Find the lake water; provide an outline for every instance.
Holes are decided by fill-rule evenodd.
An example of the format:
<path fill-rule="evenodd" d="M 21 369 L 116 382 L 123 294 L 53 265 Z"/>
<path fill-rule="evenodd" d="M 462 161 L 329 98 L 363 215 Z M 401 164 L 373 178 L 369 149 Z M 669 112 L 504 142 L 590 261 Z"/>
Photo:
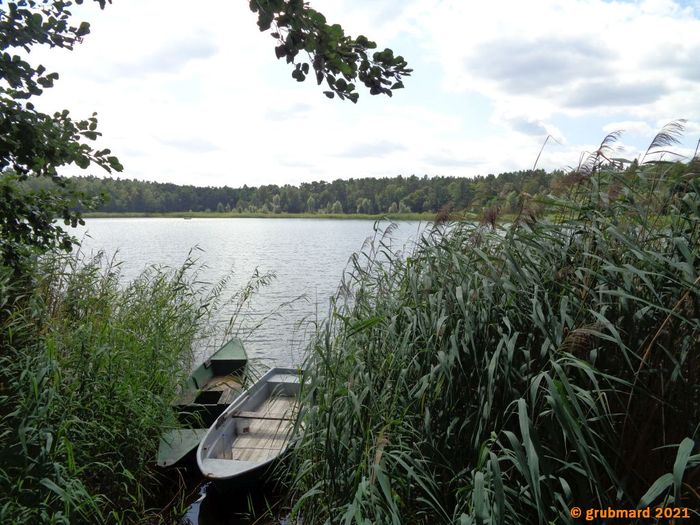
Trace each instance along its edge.
<path fill-rule="evenodd" d="M 117 253 L 116 259 L 122 263 L 123 280 L 131 280 L 150 265 L 181 266 L 194 246 L 200 249 L 193 254 L 203 267 L 199 279 L 213 283 L 233 271 L 228 289 L 231 293 L 246 284 L 256 268 L 261 272 L 275 272 L 277 278 L 257 294 L 243 316 L 244 325 L 250 328 L 288 302 L 293 302 L 279 311 L 279 315 L 269 319 L 250 336 L 244 339 L 249 357 L 258 360 L 265 366 L 300 364 L 303 358 L 303 352 L 310 328 L 308 322 L 322 319 L 327 315 L 329 298 L 334 295 L 351 255 L 361 250 L 365 241 L 375 235 L 373 221 L 363 220 L 287 219 L 200 219 L 184 220 L 180 218 L 126 218 L 122 219 L 88 219 L 75 236 L 82 239 L 82 250 L 87 253 L 103 250 L 110 256 Z M 399 223 L 391 235 L 392 248 L 409 252 L 426 223 L 408 221 Z M 231 304 L 221 310 L 217 317 L 222 332 L 234 309 Z M 206 348 L 201 353 L 209 353 L 216 348 Z M 379 224 L 382 230 L 388 226 L 387 222 Z"/>

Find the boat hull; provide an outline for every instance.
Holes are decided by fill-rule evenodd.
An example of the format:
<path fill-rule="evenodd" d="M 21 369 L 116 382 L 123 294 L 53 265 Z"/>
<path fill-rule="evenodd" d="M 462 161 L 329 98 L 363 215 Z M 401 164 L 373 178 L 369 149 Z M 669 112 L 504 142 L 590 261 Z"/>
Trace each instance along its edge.
<path fill-rule="evenodd" d="M 197 453 L 197 463 L 203 475 L 220 486 L 225 485 L 233 487 L 241 484 L 245 485 L 269 477 L 277 463 L 284 457 L 295 428 L 298 399 L 301 386 L 301 375 L 299 370 L 288 368 L 273 368 L 237 399 L 216 420 L 200 443 Z"/>
<path fill-rule="evenodd" d="M 183 428 L 168 430 L 162 434 L 157 455 L 157 466 L 162 467 L 186 467 L 195 463 L 195 453 L 198 445 L 210 426 L 238 396 L 243 389 L 242 380 L 247 363 L 247 356 L 242 343 L 238 338 L 232 338 L 193 371 L 188 379 L 185 390 L 173 406 Z"/>

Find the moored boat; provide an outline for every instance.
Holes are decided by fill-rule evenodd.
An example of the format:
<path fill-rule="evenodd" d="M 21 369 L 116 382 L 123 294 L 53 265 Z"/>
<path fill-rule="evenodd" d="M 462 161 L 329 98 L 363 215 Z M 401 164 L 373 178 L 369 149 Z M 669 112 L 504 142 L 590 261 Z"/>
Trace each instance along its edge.
<path fill-rule="evenodd" d="M 300 370 L 291 368 L 272 368 L 253 385 L 236 399 L 217 419 L 200 442 L 197 452 L 197 463 L 203 475 L 213 481 L 224 482 L 250 478 L 264 473 L 268 467 L 284 454 L 289 444 L 295 424 L 302 378 Z"/>
<path fill-rule="evenodd" d="M 247 362 L 247 356 L 242 343 L 238 338 L 233 338 L 216 351 L 212 356 L 194 370 L 189 377 L 183 392 L 174 405 L 183 428 L 166 431 L 161 437 L 156 464 L 162 467 L 172 466 L 180 463 L 195 450 L 209 427 L 238 396 L 243 388 L 243 376 Z"/>

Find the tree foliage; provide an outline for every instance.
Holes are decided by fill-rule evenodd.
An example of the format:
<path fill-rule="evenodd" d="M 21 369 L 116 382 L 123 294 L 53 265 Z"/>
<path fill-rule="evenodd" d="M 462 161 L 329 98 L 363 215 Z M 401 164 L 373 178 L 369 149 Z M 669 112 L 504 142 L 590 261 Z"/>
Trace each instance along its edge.
<path fill-rule="evenodd" d="M 523 170 L 471 178 L 442 176 L 399 176 L 383 178 L 355 178 L 344 180 L 304 182 L 297 186 L 272 184 L 255 187 L 202 187 L 113 178 L 79 177 L 70 180 L 83 195 L 108 197 L 95 210 L 110 213 L 163 213 L 221 211 L 236 213 L 255 213 L 274 211 L 291 214 L 304 213 L 368 213 L 372 214 L 419 213 L 432 213 L 449 209 L 451 215 L 458 215 L 462 212 L 485 213 L 488 209 L 497 217 L 504 214 L 535 213 L 546 212 L 550 196 L 565 196 L 577 181 L 577 176 L 560 171 Z M 698 159 L 690 162 L 665 162 L 665 168 L 669 176 L 679 176 L 696 172 L 698 168 Z M 633 180 L 637 164 L 633 161 L 627 169 L 616 169 Z M 35 180 L 30 183 L 36 189 L 49 187 L 50 182 Z"/>
<path fill-rule="evenodd" d="M 29 255 L 58 247 L 70 249 L 74 239 L 53 221 L 56 216 L 62 218 L 65 225 L 75 226 L 83 221 L 79 210 L 97 203 L 68 186 L 58 169 L 75 165 L 83 170 L 96 165 L 110 172 L 123 170 L 122 165 L 109 149 L 96 147 L 92 144 L 100 137 L 95 112 L 88 119 L 74 119 L 67 109 L 48 115 L 36 109 L 34 99 L 53 86 L 59 75 L 41 65 L 31 64 L 26 57 L 32 49 L 42 46 L 72 50 L 91 31 L 88 22 L 75 23 L 70 9 L 74 4 L 82 4 L 84 0 L 18 0 L 0 4 L 0 192 L 4 199 L 0 207 L 0 261 L 18 270 Z M 320 85 L 324 80 L 328 87 L 325 96 L 356 102 L 359 96 L 352 81 L 360 81 L 374 94 L 386 94 L 403 87 L 401 77 L 411 74 L 405 60 L 390 49 L 369 54 L 377 45 L 363 36 L 353 38 L 346 36 L 341 26 L 327 24 L 324 16 L 299 0 L 253 0 L 249 5 L 258 16 L 258 25 L 262 32 L 274 28 L 272 34 L 278 41 L 276 55 L 294 65 L 293 78 L 302 82 L 312 68 Z M 50 178 L 57 184 L 38 193 L 20 184 L 31 177 Z M 103 9 L 110 0 L 93 0 Z M 309 61 L 298 60 L 302 50 L 308 54 Z"/>
<path fill-rule="evenodd" d="M 45 0 L 24 0 L 10 3 L 0 10 L 0 173 L 0 190 L 3 200 L 0 210 L 0 260 L 18 270 L 29 254 L 55 247 L 70 249 L 72 240 L 68 233 L 54 223 L 55 216 L 63 218 L 64 223 L 74 226 L 83 220 L 75 208 L 82 200 L 81 195 L 69 189 L 57 171 L 60 167 L 74 165 L 84 169 L 94 164 L 109 171 L 121 171 L 122 166 L 109 149 L 98 149 L 89 144 L 98 138 L 96 113 L 87 119 L 74 120 L 67 109 L 50 115 L 36 109 L 32 101 L 59 78 L 57 73 L 47 71 L 43 65 L 31 65 L 24 57 L 36 46 L 56 47 L 70 50 L 89 33 L 89 23 L 71 24 L 70 2 Z M 57 184 L 57 189 L 40 192 L 26 191 L 16 183 L 31 176 L 52 178 Z M 106 0 L 95 0 L 104 8 Z"/>
<path fill-rule="evenodd" d="M 447 204 L 455 211 L 479 211 L 493 206 L 506 213 L 515 213 L 519 208 L 521 195 L 527 194 L 535 198 L 566 191 L 566 183 L 563 172 L 549 172 L 538 170 L 512 172 L 469 178 L 441 176 L 399 176 L 383 178 L 356 178 L 344 180 L 304 182 L 299 185 L 265 185 L 257 187 L 200 187 L 124 179 L 81 177 L 72 179 L 72 183 L 84 194 L 95 196 L 105 194 L 108 198 L 96 210 L 105 212 L 159 213 L 216 210 L 219 203 L 237 213 L 254 213 L 277 206 L 279 211 L 285 213 L 334 213 L 336 200 L 345 213 L 370 213 L 375 214 L 405 212 L 434 213 Z M 34 188 L 47 186 L 34 181 Z"/>
<path fill-rule="evenodd" d="M 342 27 L 337 24 L 329 25 L 324 15 L 308 6 L 303 0 L 250 0 L 250 9 L 258 15 L 258 25 L 261 31 L 273 29 L 271 33 L 278 43 L 274 51 L 279 59 L 285 58 L 287 62 L 294 65 L 292 77 L 299 82 L 304 81 L 312 69 L 316 80 L 320 86 L 324 81 L 329 89 L 323 93 L 331 99 L 336 95 L 342 100 L 346 99 L 356 103 L 359 97 L 354 81 L 358 80 L 364 84 L 372 95 L 385 94 L 392 97 L 392 90 L 403 88 L 402 77 L 410 75 L 412 70 L 407 68 L 407 63 L 402 56 L 395 56 L 391 49 L 372 52 L 378 45 L 361 34 L 356 39 L 346 35 Z M 308 60 L 299 60 L 302 51 L 307 54 Z"/>

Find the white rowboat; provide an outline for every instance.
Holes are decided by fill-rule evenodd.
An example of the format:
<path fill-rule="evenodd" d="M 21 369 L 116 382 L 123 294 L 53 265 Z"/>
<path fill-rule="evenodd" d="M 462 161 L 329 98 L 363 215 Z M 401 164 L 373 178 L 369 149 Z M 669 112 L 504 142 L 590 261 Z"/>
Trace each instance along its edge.
<path fill-rule="evenodd" d="M 301 385 L 301 370 L 289 368 L 273 368 L 261 377 L 259 381 L 238 397 L 217 419 L 209 429 L 199 445 L 197 452 L 197 463 L 204 476 L 215 481 L 224 481 L 261 471 L 286 451 L 295 422 L 299 393 Z"/>

